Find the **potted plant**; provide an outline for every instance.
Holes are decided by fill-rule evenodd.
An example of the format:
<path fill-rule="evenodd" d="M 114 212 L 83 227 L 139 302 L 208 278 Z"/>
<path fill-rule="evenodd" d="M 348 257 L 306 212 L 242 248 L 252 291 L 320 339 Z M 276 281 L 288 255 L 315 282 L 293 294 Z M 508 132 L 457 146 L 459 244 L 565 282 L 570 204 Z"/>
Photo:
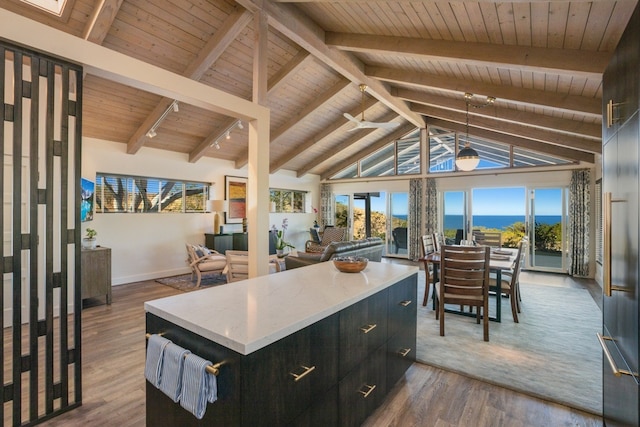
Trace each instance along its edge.
<path fill-rule="evenodd" d="M 278 230 L 273 224 L 272 228 L 274 232 L 275 246 L 276 252 L 278 257 L 284 256 L 284 251 L 286 248 L 290 248 L 294 249 L 295 247 L 289 243 L 284 240 L 285 232 L 287 228 L 288 224 L 287 218 L 284 218 L 282 224 L 282 229 Z"/>
<path fill-rule="evenodd" d="M 96 237 L 95 237 L 97 234 L 96 230 L 91 228 L 87 228 L 86 231 L 86 236 L 82 241 L 82 247 L 86 249 L 95 249 L 96 247 Z"/>

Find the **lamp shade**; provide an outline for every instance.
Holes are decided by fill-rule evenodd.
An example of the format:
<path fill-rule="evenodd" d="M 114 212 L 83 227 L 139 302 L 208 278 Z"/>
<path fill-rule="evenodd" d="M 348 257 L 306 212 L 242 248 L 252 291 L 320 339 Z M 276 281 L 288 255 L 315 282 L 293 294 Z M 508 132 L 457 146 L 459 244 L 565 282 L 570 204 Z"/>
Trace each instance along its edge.
<path fill-rule="evenodd" d="M 456 165 L 460 170 L 465 171 L 469 171 L 473 170 L 478 166 L 480 159 L 478 154 L 475 150 L 468 146 L 466 146 L 462 149 L 461 149 L 456 158 Z"/>
<path fill-rule="evenodd" d="M 212 212 L 226 212 L 227 210 L 227 205 L 225 200 L 208 200 L 206 204 L 207 211 Z"/>

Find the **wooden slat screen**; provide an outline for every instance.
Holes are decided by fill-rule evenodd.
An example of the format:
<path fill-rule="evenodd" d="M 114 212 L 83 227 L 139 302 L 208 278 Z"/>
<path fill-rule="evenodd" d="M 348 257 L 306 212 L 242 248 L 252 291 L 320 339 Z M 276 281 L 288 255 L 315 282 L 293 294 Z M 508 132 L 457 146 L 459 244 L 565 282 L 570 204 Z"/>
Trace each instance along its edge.
<path fill-rule="evenodd" d="M 81 319 L 80 252 L 81 151 L 82 71 L 80 66 L 0 42 L 0 119 L 0 148 L 3 160 L 0 169 L 3 184 L 0 193 L 0 222 L 3 228 L 0 250 L 2 254 L 3 291 L 0 295 L 3 308 L 2 325 L 3 333 L 0 399 L 12 405 L 0 405 L 4 426 L 32 425 L 81 405 Z"/>

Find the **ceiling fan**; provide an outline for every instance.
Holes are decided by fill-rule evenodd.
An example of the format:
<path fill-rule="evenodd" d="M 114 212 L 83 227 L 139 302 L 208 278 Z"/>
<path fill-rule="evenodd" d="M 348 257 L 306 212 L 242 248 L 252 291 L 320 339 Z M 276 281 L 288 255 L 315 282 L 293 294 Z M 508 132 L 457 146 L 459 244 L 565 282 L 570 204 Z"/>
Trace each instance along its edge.
<path fill-rule="evenodd" d="M 353 131 L 359 129 L 375 128 L 392 129 L 396 128 L 401 123 L 391 122 L 376 122 L 366 121 L 364 117 L 365 103 L 365 92 L 367 88 L 367 85 L 363 84 L 358 85 L 362 95 L 362 112 L 361 119 L 359 120 L 348 113 L 343 114 L 345 118 L 354 123 L 355 123 L 355 127 L 348 130 Z"/>

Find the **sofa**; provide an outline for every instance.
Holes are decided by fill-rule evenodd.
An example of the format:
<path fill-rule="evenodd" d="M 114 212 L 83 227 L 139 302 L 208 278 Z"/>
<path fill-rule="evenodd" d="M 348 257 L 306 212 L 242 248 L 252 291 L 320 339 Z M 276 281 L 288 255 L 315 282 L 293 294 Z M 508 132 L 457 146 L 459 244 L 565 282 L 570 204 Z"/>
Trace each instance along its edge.
<path fill-rule="evenodd" d="M 378 237 L 372 237 L 361 240 L 357 240 L 333 242 L 326 247 L 323 252 L 316 253 L 302 252 L 298 252 L 296 256 L 292 255 L 285 258 L 286 270 L 292 269 L 327 261 L 335 257 L 351 256 L 364 257 L 372 261 L 381 261 L 383 248 L 383 240 Z"/>

